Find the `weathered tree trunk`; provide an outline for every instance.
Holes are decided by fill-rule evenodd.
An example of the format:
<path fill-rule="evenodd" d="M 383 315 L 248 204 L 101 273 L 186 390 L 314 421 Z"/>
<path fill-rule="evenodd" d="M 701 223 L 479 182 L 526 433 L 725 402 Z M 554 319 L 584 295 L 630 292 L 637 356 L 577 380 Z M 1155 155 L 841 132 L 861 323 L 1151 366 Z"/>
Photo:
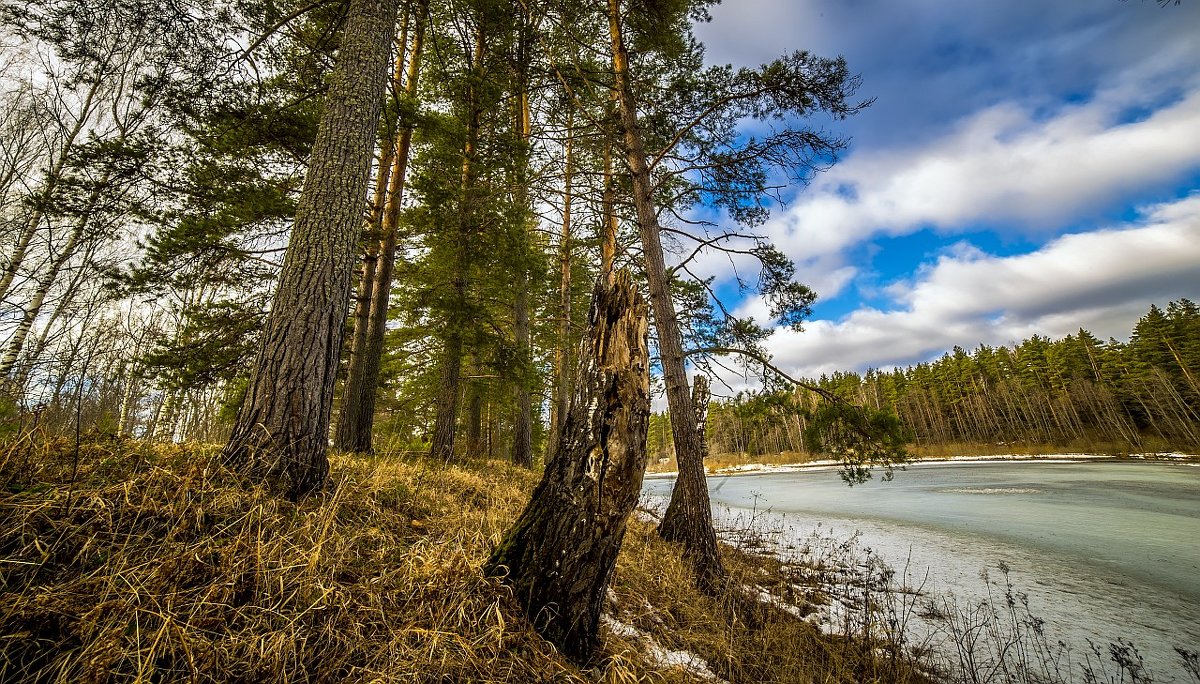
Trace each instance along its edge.
<path fill-rule="evenodd" d="M 705 481 L 702 446 L 689 393 L 681 335 L 672 299 L 670 282 L 665 265 L 653 195 L 653 187 L 628 74 L 628 59 L 621 30 L 619 0 L 608 0 L 608 8 L 613 67 L 627 161 L 630 170 L 646 275 L 654 314 L 679 473 L 670 505 L 658 530 L 665 539 L 684 542 L 686 553 L 693 561 L 698 587 L 713 594 L 724 584 L 725 572 L 717 553 L 715 531 L 712 526 L 710 501 Z"/>
<path fill-rule="evenodd" d="M 589 329 L 580 348 L 580 363 L 568 413 L 553 456 L 527 507 L 489 559 L 485 570 L 509 585 L 539 632 L 575 661 L 585 662 L 595 650 L 600 614 L 631 513 L 638 499 L 646 462 L 646 438 L 649 414 L 649 368 L 647 330 L 647 307 L 623 270 L 612 284 L 598 283 L 589 314 Z"/>
<path fill-rule="evenodd" d="M 357 339 L 347 376 L 337 430 L 336 445 L 340 450 L 367 454 L 372 451 L 373 420 L 382 362 L 383 347 L 398 238 L 398 225 L 414 128 L 409 122 L 401 122 L 398 135 L 385 142 L 384 158 L 381 162 L 381 186 L 387 186 L 382 197 L 377 194 L 379 240 L 374 242 L 376 251 L 368 282 L 365 276 L 359 295 L 365 303 L 362 319 L 356 308 L 355 336 L 362 325 L 362 339 Z M 427 2 L 422 1 L 408 11 L 409 18 L 415 13 L 415 27 L 403 85 L 405 94 L 411 98 L 416 94 L 424 37 Z M 394 87 L 399 88 L 401 84 L 398 72 L 393 80 Z M 383 173 L 385 162 L 389 165 L 389 172 Z"/>
<path fill-rule="evenodd" d="M 327 442 L 336 373 L 344 331 L 345 311 L 366 202 L 369 177 L 396 22 L 396 0 L 351 0 L 341 43 L 283 267 L 245 399 L 223 454 L 226 460 L 295 498 L 322 485 L 328 473 Z"/>

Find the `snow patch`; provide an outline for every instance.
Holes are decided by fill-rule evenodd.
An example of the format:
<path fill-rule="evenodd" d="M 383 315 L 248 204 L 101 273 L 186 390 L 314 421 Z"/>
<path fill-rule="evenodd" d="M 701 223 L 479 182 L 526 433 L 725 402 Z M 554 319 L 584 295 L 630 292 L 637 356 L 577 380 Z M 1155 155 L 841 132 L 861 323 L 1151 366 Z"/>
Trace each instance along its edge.
<path fill-rule="evenodd" d="M 614 635 L 639 641 L 650 661 L 656 666 L 664 669 L 681 668 L 700 679 L 723 684 L 729 683 L 714 674 L 706 661 L 696 654 L 689 651 L 667 649 L 660 645 L 654 637 L 629 624 L 616 619 L 605 613 L 601 618 L 601 623 Z"/>

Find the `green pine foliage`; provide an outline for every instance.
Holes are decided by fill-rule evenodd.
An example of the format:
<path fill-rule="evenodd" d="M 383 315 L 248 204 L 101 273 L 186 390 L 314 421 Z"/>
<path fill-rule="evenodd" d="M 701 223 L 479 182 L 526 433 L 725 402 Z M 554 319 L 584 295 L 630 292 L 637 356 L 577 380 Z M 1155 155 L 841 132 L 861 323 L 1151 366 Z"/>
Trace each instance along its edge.
<path fill-rule="evenodd" d="M 1101 448 L 1125 451 L 1200 449 L 1200 307 L 1186 298 L 1162 308 L 1154 306 L 1137 322 L 1129 342 L 1101 341 L 1085 329 L 1056 341 L 1038 334 L 1010 348 L 981 345 L 971 353 L 959 347 L 933 361 L 891 371 L 869 370 L 864 375 L 850 372 L 821 377 L 812 384 L 846 400 L 890 414 L 909 430 L 917 447 L 968 444 L 999 446 L 1024 445 Z M 714 451 L 759 455 L 790 451 L 843 455 L 815 438 L 840 404 L 821 400 L 803 389 L 792 393 L 741 394 L 711 407 L 709 439 Z"/>

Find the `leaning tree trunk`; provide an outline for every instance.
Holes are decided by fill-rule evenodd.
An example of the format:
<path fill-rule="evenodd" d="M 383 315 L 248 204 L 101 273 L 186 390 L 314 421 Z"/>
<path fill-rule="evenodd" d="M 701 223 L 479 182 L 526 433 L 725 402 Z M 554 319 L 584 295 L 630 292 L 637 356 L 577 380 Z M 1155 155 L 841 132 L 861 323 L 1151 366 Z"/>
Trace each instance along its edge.
<path fill-rule="evenodd" d="M 351 0 L 341 43 L 283 267 L 245 399 L 224 452 L 224 459 L 295 498 L 322 485 L 328 473 L 327 438 L 347 303 L 361 227 L 396 22 L 396 0 Z"/>
<path fill-rule="evenodd" d="M 489 559 L 486 570 L 509 585 L 539 632 L 577 662 L 586 662 L 595 650 L 601 609 L 631 513 L 638 499 L 646 462 L 646 438 L 650 406 L 646 305 L 632 284 L 628 271 L 622 271 L 610 285 L 601 280 L 595 291 L 589 315 L 589 329 L 581 345 L 575 388 L 554 453 L 527 507 Z"/>
<path fill-rule="evenodd" d="M 339 450 L 363 453 L 371 453 L 375 406 L 380 382 L 384 341 L 399 234 L 398 230 L 414 128 L 411 121 L 403 121 L 401 131 L 395 141 L 381 221 L 381 237 L 370 291 L 367 295 L 369 305 L 360 354 L 352 357 L 336 437 Z M 404 84 L 406 98 L 415 97 L 420 72 L 428 1 L 422 0 L 409 13 L 415 13 L 415 27 Z"/>
<path fill-rule="evenodd" d="M 703 446 L 695 421 L 687 380 L 681 334 L 672 298 L 670 280 L 666 270 L 653 197 L 653 185 L 629 80 L 628 59 L 621 29 L 619 0 L 607 0 L 615 86 L 627 161 L 630 171 L 650 300 L 653 308 L 679 472 L 672 501 L 687 496 L 686 506 L 669 506 L 659 531 L 666 540 L 684 542 L 686 554 L 692 559 L 698 587 L 708 593 L 716 593 L 724 584 L 725 572 L 718 555 L 715 532 L 712 525 L 709 495 L 704 479 Z M 686 489 L 678 491 L 682 484 Z"/>

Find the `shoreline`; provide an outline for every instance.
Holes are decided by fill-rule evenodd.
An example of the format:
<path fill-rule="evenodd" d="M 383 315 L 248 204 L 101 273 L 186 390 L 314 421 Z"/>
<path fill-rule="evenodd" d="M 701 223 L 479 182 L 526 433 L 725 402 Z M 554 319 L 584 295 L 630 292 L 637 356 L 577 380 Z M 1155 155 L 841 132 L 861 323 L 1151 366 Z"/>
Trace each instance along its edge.
<path fill-rule="evenodd" d="M 1028 645 L 1052 646 L 1056 639 L 1078 646 L 1093 638 L 1098 644 L 1120 644 L 1120 638 L 1130 638 L 1162 681 L 1183 681 L 1181 666 L 1170 649 L 1178 643 L 1155 635 L 1163 631 L 1158 623 L 1138 622 L 1149 627 L 1130 635 L 1120 626 L 1091 618 L 1081 627 L 1064 617 L 1061 595 L 1086 596 L 1077 583 L 1058 581 L 1077 576 L 1070 568 L 1050 575 L 1051 582 L 1037 576 L 1042 567 L 994 550 L 966 553 L 951 544 L 933 545 L 905 536 L 898 546 L 886 543 L 888 535 L 896 539 L 896 531 L 867 523 L 867 527 L 850 527 L 802 513 L 775 512 L 772 506 L 761 507 L 756 499 L 755 507 L 713 503 L 713 522 L 721 543 L 766 565 L 777 564 L 805 581 L 794 581 L 780 592 L 752 582 L 746 587 L 759 595 L 760 600 L 784 611 L 802 613 L 803 619 L 826 634 L 849 636 L 861 629 L 844 629 L 863 619 L 876 626 L 896 617 L 895 608 L 905 617 L 901 641 L 934 646 L 930 661 L 940 666 L 953 665 L 960 622 L 980 600 L 997 609 L 992 627 Z M 1160 453 L 1113 456 L 1093 454 L 1054 454 L 1036 457 L 980 456 L 921 460 L 909 465 L 937 467 L 965 464 L 1008 463 L 1022 459 L 1044 463 L 1137 463 L 1200 466 L 1194 455 Z M 835 469 L 837 464 L 823 463 L 772 465 L 770 470 L 728 470 L 709 474 L 709 478 Z M 1117 599 L 1080 601 L 1084 615 L 1138 614 Z M 643 496 L 638 515 L 646 520 L 660 514 L 670 497 L 659 494 Z M 1118 671 L 1121 665 L 1103 659 L 1091 661 L 1085 649 L 1082 658 L 1069 660 L 1071 670 L 1087 666 Z M 882 613 L 862 618 L 862 605 L 879 600 Z M 1049 625 L 1050 642 L 1043 634 L 1024 629 L 1034 622 Z M 954 562 L 944 562 L 944 549 L 956 548 Z M 801 599 L 806 589 L 826 600 Z M 980 577 L 982 591 L 971 578 Z M 1017 604 L 1003 603 L 1018 596 Z M 1021 602 L 1033 595 L 1033 604 Z M 914 555 L 913 543 L 922 548 Z M 1018 612 L 1005 612 L 1006 605 Z M 741 486 L 754 487 L 748 480 Z"/>
<path fill-rule="evenodd" d="M 1122 455 L 1085 453 L 1039 454 L 1009 454 L 978 456 L 961 456 L 915 459 L 904 465 L 904 468 L 923 466 L 1025 462 L 1056 464 L 1088 462 L 1124 462 L 1169 463 L 1180 465 L 1200 466 L 1200 455 L 1175 452 L 1148 452 Z M 839 461 L 824 459 L 820 460 L 787 464 L 765 464 L 753 463 L 722 467 L 706 471 L 707 476 L 761 475 L 812 471 L 816 472 L 841 469 L 842 465 Z M 644 479 L 664 479 L 677 477 L 678 470 L 657 472 L 645 472 Z"/>

